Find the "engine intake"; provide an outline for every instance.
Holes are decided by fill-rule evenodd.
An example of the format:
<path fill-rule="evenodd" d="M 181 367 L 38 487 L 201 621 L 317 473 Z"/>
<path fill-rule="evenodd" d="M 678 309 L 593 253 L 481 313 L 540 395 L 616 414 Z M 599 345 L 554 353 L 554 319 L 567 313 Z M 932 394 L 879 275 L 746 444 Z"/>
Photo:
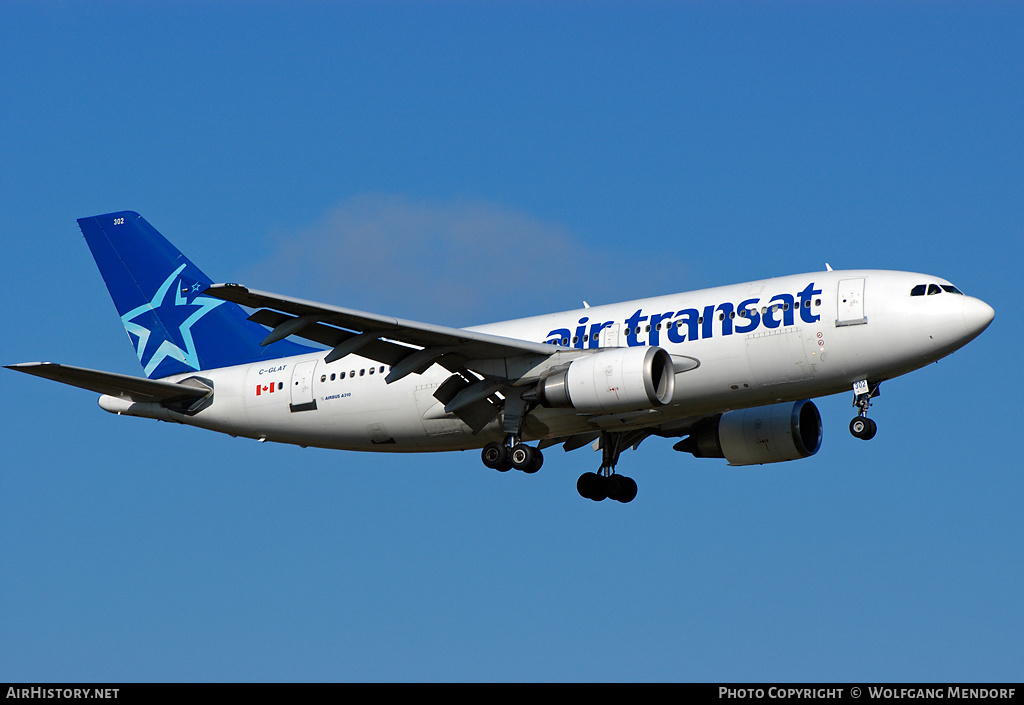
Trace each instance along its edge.
<path fill-rule="evenodd" d="M 549 407 L 572 408 L 585 413 L 615 413 L 648 409 L 667 404 L 674 394 L 675 372 L 671 357 L 666 350 L 659 347 L 634 347 L 606 349 L 572 361 L 567 368 L 543 380 L 538 390 L 541 402 Z"/>
<path fill-rule="evenodd" d="M 676 450 L 692 453 L 696 457 L 726 458 L 731 466 L 773 463 L 809 457 L 819 450 L 823 434 L 820 414 L 813 402 L 804 400 L 733 411 L 703 420 L 692 429 L 690 436 L 674 446 Z"/>

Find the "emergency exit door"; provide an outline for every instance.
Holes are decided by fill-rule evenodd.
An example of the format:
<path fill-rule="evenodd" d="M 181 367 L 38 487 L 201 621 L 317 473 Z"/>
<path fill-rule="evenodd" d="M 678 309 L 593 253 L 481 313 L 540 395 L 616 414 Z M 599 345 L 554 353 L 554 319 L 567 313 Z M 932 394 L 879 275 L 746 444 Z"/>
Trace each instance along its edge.
<path fill-rule="evenodd" d="M 291 383 L 291 397 L 290 410 L 294 412 L 312 410 L 317 408 L 315 399 L 313 395 L 313 377 L 317 359 L 297 363 L 293 368 Z"/>

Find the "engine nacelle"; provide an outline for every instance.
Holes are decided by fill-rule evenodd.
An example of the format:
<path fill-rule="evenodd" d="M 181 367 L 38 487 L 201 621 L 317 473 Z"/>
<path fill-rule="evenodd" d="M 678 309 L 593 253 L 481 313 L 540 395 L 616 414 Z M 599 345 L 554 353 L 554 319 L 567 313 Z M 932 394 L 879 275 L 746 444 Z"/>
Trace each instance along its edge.
<path fill-rule="evenodd" d="M 813 402 L 804 400 L 733 411 L 699 422 L 693 429 L 690 436 L 673 447 L 678 450 L 692 453 L 696 457 L 726 458 L 730 465 L 737 466 L 771 463 L 799 459 L 813 455 L 820 449 L 823 433 L 820 414 Z"/>
<path fill-rule="evenodd" d="M 540 399 L 546 406 L 572 408 L 585 413 L 615 413 L 651 409 L 669 402 L 674 394 L 675 372 L 671 357 L 666 350 L 659 347 L 632 347 L 607 349 L 573 360 L 567 368 L 543 380 L 538 390 Z"/>

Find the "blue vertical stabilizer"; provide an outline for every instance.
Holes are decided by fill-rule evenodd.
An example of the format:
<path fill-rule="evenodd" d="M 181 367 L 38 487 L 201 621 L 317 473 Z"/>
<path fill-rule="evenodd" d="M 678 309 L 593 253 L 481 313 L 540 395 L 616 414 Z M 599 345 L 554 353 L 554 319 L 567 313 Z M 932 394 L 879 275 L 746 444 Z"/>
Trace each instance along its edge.
<path fill-rule="evenodd" d="M 80 226 L 147 377 L 161 378 L 177 374 L 291 356 L 316 350 L 285 340 L 261 347 L 260 343 L 267 335 L 267 329 L 249 320 L 240 305 L 202 295 L 212 281 L 136 212 L 126 211 L 78 219 Z"/>

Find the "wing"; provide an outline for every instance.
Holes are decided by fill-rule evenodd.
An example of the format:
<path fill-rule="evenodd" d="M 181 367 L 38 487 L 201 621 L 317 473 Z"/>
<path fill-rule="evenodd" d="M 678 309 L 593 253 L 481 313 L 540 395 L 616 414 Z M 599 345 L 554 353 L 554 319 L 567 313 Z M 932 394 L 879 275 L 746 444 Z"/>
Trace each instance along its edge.
<path fill-rule="evenodd" d="M 499 413 L 510 388 L 529 384 L 551 367 L 551 356 L 576 357 L 586 352 L 548 344 L 412 321 L 253 290 L 237 284 L 215 284 L 204 291 L 206 295 L 236 303 L 257 310 L 248 318 L 272 329 L 261 344 L 266 345 L 293 335 L 331 347 L 324 360 L 331 362 L 353 353 L 391 366 L 385 381 L 392 383 L 410 374 L 420 374 L 436 363 L 453 373 L 438 389 L 434 396 L 445 404 L 445 412 L 457 415 L 477 432 Z"/>
<path fill-rule="evenodd" d="M 237 284 L 215 284 L 206 290 L 205 294 L 258 310 L 249 319 L 274 329 L 261 344 L 266 345 L 291 335 L 295 335 L 333 347 L 326 359 L 333 361 L 358 350 L 362 356 L 395 366 L 418 350 L 429 350 L 436 355 L 432 362 L 443 356 L 456 355 L 465 360 L 498 358 L 528 354 L 548 356 L 560 348 L 547 344 L 400 319 L 253 290 Z M 404 377 L 410 370 L 393 376 L 389 381 Z"/>
<path fill-rule="evenodd" d="M 201 399 L 210 393 L 211 388 L 178 383 L 165 382 L 47 362 L 34 362 L 4 366 L 11 369 L 99 393 L 139 402 L 178 403 Z"/>

